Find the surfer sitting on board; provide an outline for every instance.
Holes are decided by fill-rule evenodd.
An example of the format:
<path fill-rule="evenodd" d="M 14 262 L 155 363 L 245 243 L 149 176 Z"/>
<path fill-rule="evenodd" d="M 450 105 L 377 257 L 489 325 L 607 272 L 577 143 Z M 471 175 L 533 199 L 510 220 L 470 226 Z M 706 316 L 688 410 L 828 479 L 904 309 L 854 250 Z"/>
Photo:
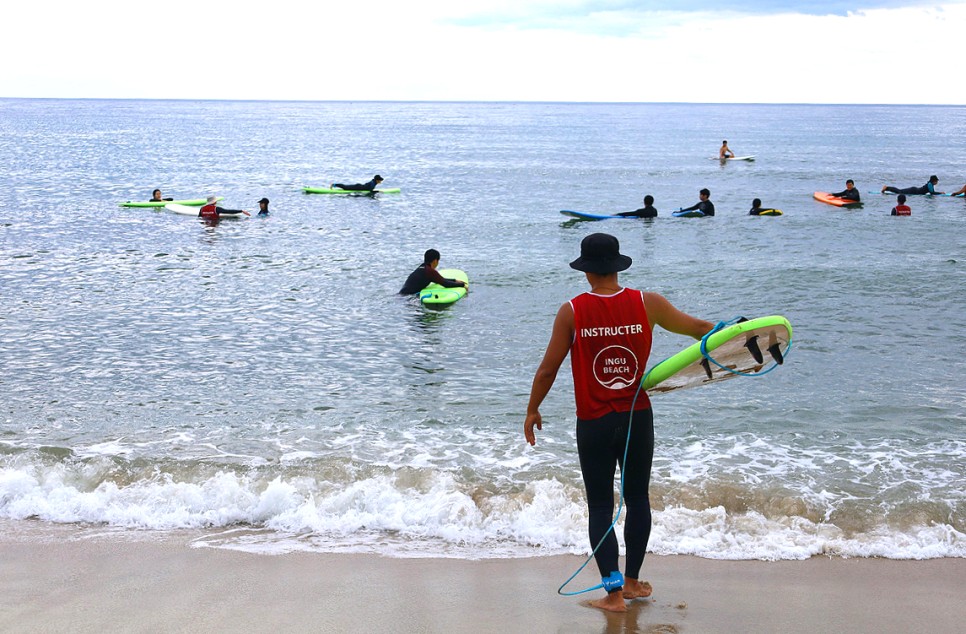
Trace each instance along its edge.
<path fill-rule="evenodd" d="M 723 160 L 730 158 L 734 158 L 735 156 L 734 152 L 729 148 L 727 140 L 723 140 L 721 148 L 719 150 L 719 158 Z"/>
<path fill-rule="evenodd" d="M 714 205 L 710 200 L 710 190 L 706 188 L 700 190 L 699 195 L 699 202 L 690 207 L 678 210 L 684 212 L 697 210 L 702 212 L 706 216 L 715 216 L 715 209 Z"/>
<path fill-rule="evenodd" d="M 846 181 L 846 188 L 844 191 L 830 194 L 831 196 L 859 202 L 860 198 L 859 190 L 854 187 L 854 182 L 851 178 Z"/>
<path fill-rule="evenodd" d="M 154 202 L 173 201 L 173 198 L 162 198 L 162 194 L 160 189 L 155 189 L 152 193 L 152 197 L 149 202 Z"/>
<path fill-rule="evenodd" d="M 400 290 L 398 294 L 410 295 L 418 293 L 431 283 L 435 282 L 441 286 L 449 288 L 462 286 L 468 289 L 468 283 L 460 280 L 445 278 L 436 270 L 439 264 L 440 254 L 436 249 L 428 249 L 424 255 L 424 263 L 416 268 L 408 277 L 404 285 Z"/>
<path fill-rule="evenodd" d="M 652 195 L 646 195 L 643 200 L 644 204 L 644 207 L 635 211 L 618 213 L 616 215 L 624 217 L 630 217 L 653 218 L 658 216 L 657 209 L 653 207 L 654 199 Z"/>
<path fill-rule="evenodd" d="M 942 194 L 944 193 L 935 191 L 935 186 L 939 181 L 937 175 L 932 175 L 924 185 L 919 187 L 910 187 L 901 189 L 891 186 L 884 186 L 881 191 L 883 193 L 890 193 L 912 195 L 933 195 Z"/>
<path fill-rule="evenodd" d="M 524 426 L 525 441 L 535 446 L 535 430 L 543 430 L 539 408 L 554 383 L 559 367 L 570 354 L 577 412 L 576 435 L 579 463 L 587 495 L 589 538 L 607 597 L 590 602 L 591 606 L 614 612 L 627 611 L 625 600 L 651 596 L 651 584 L 638 580 L 651 530 L 651 511 L 648 491 L 654 446 L 653 416 L 647 392 L 638 392 L 650 352 L 654 325 L 698 339 L 714 328 L 712 323 L 682 313 L 660 294 L 620 287 L 617 274 L 631 266 L 631 258 L 619 252 L 619 241 L 612 235 L 597 232 L 582 239 L 579 257 L 569 266 L 584 273 L 591 289 L 559 307 L 546 351 L 533 379 Z M 620 464 L 627 510 L 624 525 L 626 552 L 624 575 L 619 572 L 619 543 L 611 527 L 613 521 L 615 468 Z M 624 462 L 626 444 L 630 448 Z"/>
<path fill-rule="evenodd" d="M 378 174 L 373 177 L 373 179 L 365 183 L 359 183 L 347 185 L 339 183 L 330 184 L 332 189 L 341 189 L 349 191 L 373 191 L 377 185 L 379 185 L 384 179 Z"/>

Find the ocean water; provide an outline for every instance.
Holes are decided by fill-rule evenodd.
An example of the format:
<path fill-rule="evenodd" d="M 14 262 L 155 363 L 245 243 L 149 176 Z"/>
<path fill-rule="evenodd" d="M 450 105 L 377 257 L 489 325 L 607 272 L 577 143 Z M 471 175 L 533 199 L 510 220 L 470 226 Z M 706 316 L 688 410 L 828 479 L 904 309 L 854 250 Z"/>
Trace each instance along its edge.
<path fill-rule="evenodd" d="M 895 197 L 872 194 L 884 185 L 921 185 L 933 173 L 947 192 L 966 182 L 966 107 L 470 103 L 329 103 L 0 100 L 0 520 L 8 531 L 53 524 L 136 537 L 189 531 L 195 545 L 272 553 L 300 550 L 465 558 L 587 553 L 586 514 L 575 449 L 572 383 L 566 365 L 542 409 L 545 424 L 535 447 L 526 446 L 521 431 L 530 383 L 560 304 L 587 288 L 583 276 L 567 267 L 589 232 L 611 231 L 634 261 L 621 282 L 664 294 L 681 309 L 711 321 L 782 313 L 794 324 L 794 347 L 785 365 L 771 374 L 655 396 L 652 552 L 730 559 L 797 559 L 819 554 L 849 557 L 925 558 L 966 556 L 966 292 L 966 200 L 913 197 L 911 218 L 889 217 Z M 472 283 L 469 296 L 446 310 L 429 310 L 395 293 L 429 246 L 443 252 L 441 266 L 465 269 Z M 147 199 L 155 187 L 178 199 L 220 194 L 226 207 L 257 210 L 256 199 L 271 198 L 271 216 L 212 224 L 158 210 L 120 208 L 121 201 Z M 403 193 L 370 197 L 305 196 L 300 186 L 369 180 L 377 172 Z M 649 192 L 661 214 L 655 221 L 574 222 L 559 214 L 560 208 L 609 213 L 636 208 Z M 811 192 L 843 190 L 845 178 L 854 178 L 866 202 L 860 210 L 839 210 L 813 201 Z M 695 203 L 699 188 L 709 187 L 719 215 L 703 219 L 671 219 L 670 211 Z M 652 362 L 673 354 L 691 341 L 658 330 Z M 712 158 L 724 137 L 738 154 L 755 154 L 757 161 L 722 164 Z M 786 213 L 772 219 L 746 215 L 754 197 Z"/>

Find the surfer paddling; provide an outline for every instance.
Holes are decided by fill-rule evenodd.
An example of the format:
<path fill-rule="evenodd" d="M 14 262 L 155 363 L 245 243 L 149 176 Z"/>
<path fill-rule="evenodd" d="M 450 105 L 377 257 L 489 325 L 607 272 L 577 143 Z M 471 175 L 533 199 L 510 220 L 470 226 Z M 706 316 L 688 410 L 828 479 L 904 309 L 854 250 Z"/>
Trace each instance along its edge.
<path fill-rule="evenodd" d="M 617 237 L 598 232 L 583 239 L 579 256 L 569 266 L 584 273 L 591 289 L 562 305 L 556 315 L 547 349 L 533 379 L 524 426 L 525 441 L 535 446 L 535 430 L 543 430 L 539 408 L 551 388 L 564 358 L 571 356 L 577 414 L 576 433 L 579 462 L 587 496 L 590 541 L 606 597 L 591 602 L 591 606 L 611 612 L 626 612 L 626 600 L 651 596 L 651 584 L 639 580 L 651 528 L 651 512 L 648 489 L 654 446 L 653 415 L 647 393 L 638 390 L 650 352 L 654 325 L 699 339 L 713 328 L 713 324 L 681 312 L 660 294 L 620 287 L 617 274 L 631 266 L 631 258 L 620 253 Z M 624 575 L 619 570 L 618 541 L 613 529 L 615 468 L 621 466 L 622 490 L 627 509 L 624 530 L 626 549 Z"/>

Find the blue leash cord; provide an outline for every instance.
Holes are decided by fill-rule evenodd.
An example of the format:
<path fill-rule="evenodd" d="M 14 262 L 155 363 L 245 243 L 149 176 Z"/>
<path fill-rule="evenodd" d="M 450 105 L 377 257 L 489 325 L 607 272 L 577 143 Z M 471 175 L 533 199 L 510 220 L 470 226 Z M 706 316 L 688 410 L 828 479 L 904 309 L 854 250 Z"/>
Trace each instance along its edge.
<path fill-rule="evenodd" d="M 565 587 L 590 563 L 607 537 L 614 529 L 620 517 L 623 508 L 624 494 L 624 470 L 622 466 L 620 481 L 620 496 L 616 515 L 605 534 L 582 565 L 558 588 L 557 593 L 563 596 L 575 596 L 603 588 L 609 590 L 613 583 L 615 588 L 620 585 L 615 577 L 615 572 L 610 577 L 603 579 L 601 584 L 572 592 L 564 591 Z M 736 371 L 726 367 L 714 359 L 707 350 L 707 341 L 710 336 L 728 326 L 746 320 L 739 316 L 730 321 L 720 321 L 707 333 L 701 338 L 700 349 L 702 356 L 718 367 L 736 375 L 753 377 L 765 375 L 779 365 L 777 361 L 769 368 L 761 372 L 751 373 Z M 626 465 L 632 428 L 633 416 L 637 399 L 650 373 L 650 369 L 642 378 L 632 401 L 628 419 L 628 430 L 627 437 L 622 465 Z M 790 339 L 785 351 L 786 356 L 791 349 L 792 343 Z M 617 577 L 621 574 L 616 572 Z M 620 577 L 621 583 L 624 578 Z"/>

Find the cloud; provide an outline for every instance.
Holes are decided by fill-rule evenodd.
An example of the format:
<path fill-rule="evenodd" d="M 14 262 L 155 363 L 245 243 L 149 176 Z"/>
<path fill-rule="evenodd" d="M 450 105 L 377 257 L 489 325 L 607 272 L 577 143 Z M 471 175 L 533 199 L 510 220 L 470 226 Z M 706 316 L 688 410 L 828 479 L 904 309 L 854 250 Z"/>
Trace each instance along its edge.
<path fill-rule="evenodd" d="M 328 100 L 638 101 L 900 103 L 964 103 L 954 76 L 940 77 L 930 74 L 937 63 L 962 58 L 960 39 L 966 23 L 966 2 L 894 8 L 870 8 L 897 3 L 856 1 L 854 12 L 828 14 L 846 6 L 838 2 L 812 4 L 784 13 L 793 2 L 740 2 L 723 12 L 709 2 L 685 0 L 669 11 L 670 3 L 545 0 L 412 0 L 369 0 L 363 5 L 336 0 L 308 5 L 296 0 L 273 0 L 270 5 L 225 7 L 195 0 L 168 0 L 163 10 L 125 0 L 102 0 L 96 13 L 67 0 L 35 0 L 6 7 L 9 28 L 0 42 L 0 97 L 61 97 Z M 44 42 L 39 47 L 30 24 L 44 23 Z"/>

